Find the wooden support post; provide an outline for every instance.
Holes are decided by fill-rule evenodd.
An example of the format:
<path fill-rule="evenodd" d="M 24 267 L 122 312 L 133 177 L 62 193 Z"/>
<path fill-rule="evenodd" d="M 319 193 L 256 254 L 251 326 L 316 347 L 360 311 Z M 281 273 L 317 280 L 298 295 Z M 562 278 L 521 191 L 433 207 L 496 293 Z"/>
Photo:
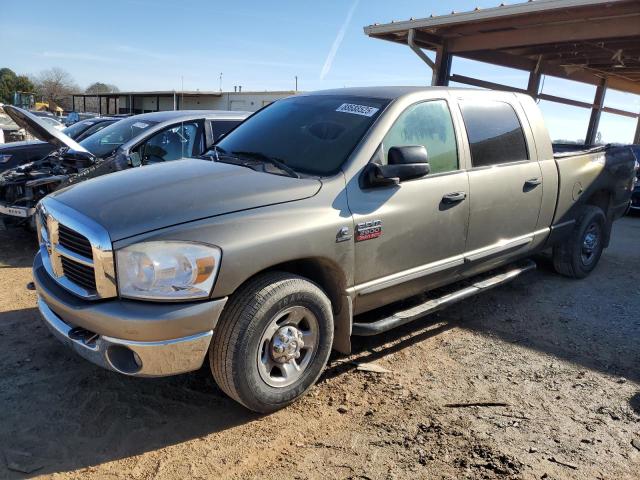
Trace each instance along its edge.
<path fill-rule="evenodd" d="M 86 112 L 86 98 L 85 96 L 81 97 L 83 98 L 83 112 Z"/>
<path fill-rule="evenodd" d="M 541 77 L 540 71 L 542 63 L 542 56 L 539 56 L 538 60 L 534 69 L 530 72 L 527 89 L 527 93 L 534 99 L 538 99 L 539 91 L 540 87 Z"/>
<path fill-rule="evenodd" d="M 592 109 L 585 140 L 585 144 L 590 145 L 594 144 L 597 134 L 602 109 L 604 105 L 604 100 L 606 92 L 606 79 L 603 80 L 596 90 Z"/>
<path fill-rule="evenodd" d="M 160 96 L 158 94 L 156 97 L 156 111 L 160 111 L 159 100 L 160 100 Z"/>
<path fill-rule="evenodd" d="M 638 117 L 636 130 L 633 142 L 635 144 L 640 144 L 640 117 Z"/>
<path fill-rule="evenodd" d="M 75 111 L 75 95 L 72 95 L 72 111 Z"/>
<path fill-rule="evenodd" d="M 438 47 L 436 53 L 435 67 L 433 72 L 432 83 L 433 86 L 448 86 L 451 73 L 452 56 L 449 52 L 446 44 Z"/>

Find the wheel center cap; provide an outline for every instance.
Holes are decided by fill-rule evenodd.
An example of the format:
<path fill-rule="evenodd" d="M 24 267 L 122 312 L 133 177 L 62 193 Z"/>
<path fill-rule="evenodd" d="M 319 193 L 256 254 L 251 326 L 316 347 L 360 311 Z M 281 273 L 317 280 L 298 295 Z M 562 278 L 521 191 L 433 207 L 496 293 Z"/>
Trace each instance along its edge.
<path fill-rule="evenodd" d="M 302 332 L 295 327 L 291 326 L 282 326 L 274 335 L 271 345 L 271 355 L 274 361 L 283 364 L 300 357 L 300 351 L 304 344 Z"/>

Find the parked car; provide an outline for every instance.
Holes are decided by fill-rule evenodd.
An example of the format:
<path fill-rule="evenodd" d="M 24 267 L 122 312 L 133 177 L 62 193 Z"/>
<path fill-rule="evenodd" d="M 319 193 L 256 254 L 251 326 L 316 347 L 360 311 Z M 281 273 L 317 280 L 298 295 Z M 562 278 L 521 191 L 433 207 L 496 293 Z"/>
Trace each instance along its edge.
<path fill-rule="evenodd" d="M 385 87 L 335 90 L 297 96 L 273 102 L 226 135 L 207 154 L 213 162 L 189 159 L 109 175 L 54 193 L 41 201 L 37 212 L 40 247 L 33 269 L 40 313 L 53 334 L 87 359 L 109 369 L 131 376 L 164 376 L 199 369 L 207 357 L 219 388 L 252 411 L 270 412 L 290 404 L 310 388 L 321 373 L 332 349 L 348 354 L 351 336 L 381 333 L 510 280 L 535 267 L 531 255 L 552 247 L 554 268 L 562 275 L 581 279 L 593 271 L 609 241 L 612 223 L 627 209 L 635 162 L 629 148 L 604 147 L 555 155 L 538 106 L 529 96 L 512 93 L 440 88 Z"/>
<path fill-rule="evenodd" d="M 170 111 L 149 113 L 123 119 L 78 142 L 63 133 L 49 127 L 38 118 L 19 108 L 6 106 L 5 110 L 19 125 L 28 130 L 36 137 L 57 147 L 54 152 L 41 160 L 19 166 L 0 174 L 0 212 L 5 223 L 33 226 L 33 214 L 37 202 L 53 191 L 95 177 L 132 167 L 174 160 L 187 156 L 199 155 L 212 145 L 215 137 L 233 128 L 250 114 L 243 112 L 211 111 Z"/>
<path fill-rule="evenodd" d="M 0 173 L 6 170 L 17 167 L 17 166 L 39 160 L 52 153 L 57 148 L 54 144 L 38 140 L 33 141 L 25 141 L 8 143 L 4 145 L 0 145 Z M 102 117 L 94 119 L 81 121 L 69 127 L 65 128 L 62 132 L 69 137 L 77 142 L 81 141 L 94 133 L 119 120 L 119 118 L 107 117 Z"/>
<path fill-rule="evenodd" d="M 61 123 L 57 120 L 55 118 L 45 117 L 40 117 L 40 120 L 46 124 L 47 124 L 55 129 L 60 130 L 64 130 L 65 126 L 65 125 Z"/>

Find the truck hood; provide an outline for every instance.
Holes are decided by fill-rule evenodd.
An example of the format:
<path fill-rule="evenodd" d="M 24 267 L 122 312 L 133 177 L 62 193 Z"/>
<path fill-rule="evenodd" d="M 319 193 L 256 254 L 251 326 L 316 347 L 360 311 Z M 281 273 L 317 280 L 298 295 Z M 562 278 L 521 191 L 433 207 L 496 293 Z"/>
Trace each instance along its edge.
<path fill-rule="evenodd" d="M 39 120 L 38 117 L 25 110 L 18 107 L 5 105 L 3 108 L 6 114 L 18 125 L 40 140 L 47 142 L 57 147 L 68 147 L 79 152 L 87 152 L 87 150 L 61 131 L 54 128 Z"/>
<path fill-rule="evenodd" d="M 54 192 L 50 196 L 85 215 L 106 228 L 113 242 L 136 235 L 165 227 L 234 212 L 307 198 L 316 194 L 321 186 L 320 180 L 303 178 L 299 179 L 255 171 L 246 167 L 197 159 L 187 159 L 136 168 L 100 177 Z"/>

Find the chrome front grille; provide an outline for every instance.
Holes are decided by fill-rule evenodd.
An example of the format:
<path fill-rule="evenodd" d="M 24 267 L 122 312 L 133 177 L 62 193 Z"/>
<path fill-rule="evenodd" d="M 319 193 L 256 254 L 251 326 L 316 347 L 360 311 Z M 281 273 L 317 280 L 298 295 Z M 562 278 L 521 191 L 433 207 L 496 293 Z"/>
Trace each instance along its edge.
<path fill-rule="evenodd" d="M 95 272 L 93 268 L 74 261 L 66 257 L 62 256 L 60 257 L 63 273 L 66 278 L 86 289 L 88 292 L 96 292 Z"/>
<path fill-rule="evenodd" d="M 92 259 L 93 253 L 91 244 L 87 238 L 72 230 L 64 225 L 60 224 L 58 232 L 59 238 L 59 245 L 60 245 L 86 258 Z"/>
<path fill-rule="evenodd" d="M 51 198 L 45 198 L 39 203 L 36 217 L 38 224 L 38 232 L 43 263 L 48 272 L 62 287 L 79 296 L 88 299 L 114 298 L 117 294 L 113 255 L 110 238 L 104 228 L 89 218 Z"/>

